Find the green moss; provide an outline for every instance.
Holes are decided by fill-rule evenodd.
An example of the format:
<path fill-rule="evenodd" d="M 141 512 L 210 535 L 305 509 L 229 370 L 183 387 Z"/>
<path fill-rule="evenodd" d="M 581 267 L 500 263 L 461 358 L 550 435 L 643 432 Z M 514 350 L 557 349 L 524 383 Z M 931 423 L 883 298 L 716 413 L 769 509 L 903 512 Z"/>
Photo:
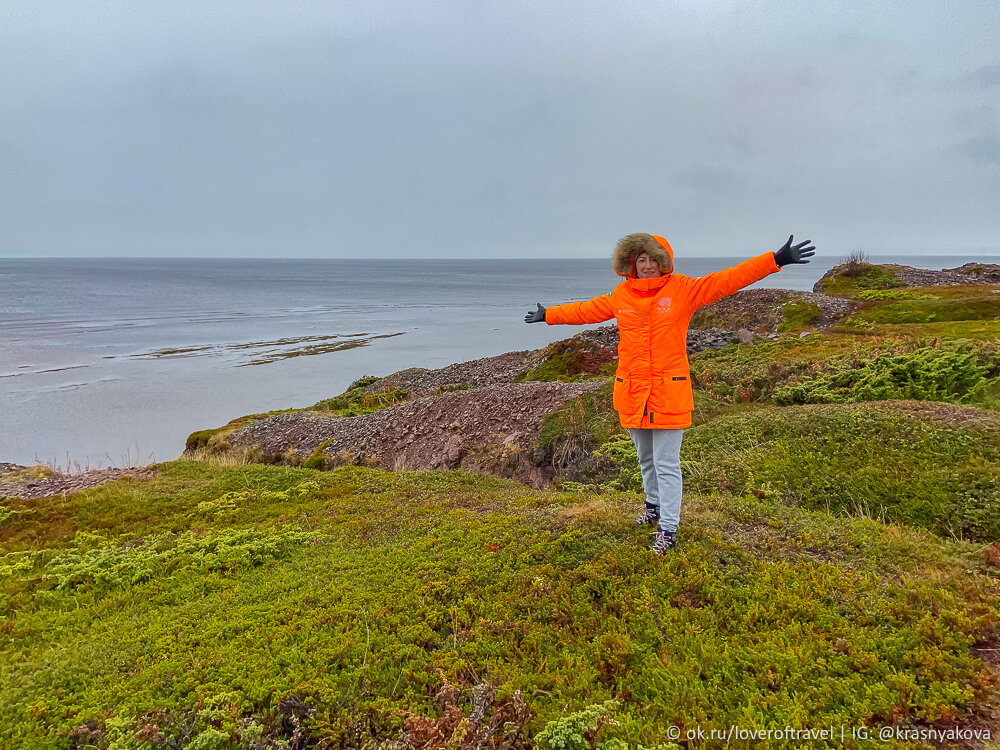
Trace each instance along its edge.
<path fill-rule="evenodd" d="M 810 508 L 862 514 L 893 522 L 909 523 L 943 535 L 980 540 L 1000 539 L 1000 419 L 981 425 L 937 422 L 909 414 L 904 406 L 891 402 L 883 404 L 831 405 L 760 409 L 750 416 L 724 417 L 686 432 L 681 458 L 687 462 L 686 486 L 703 491 L 725 488 L 740 492 L 764 492 Z"/>
<path fill-rule="evenodd" d="M 545 350 L 542 361 L 532 369 L 516 376 L 514 382 L 545 381 L 574 382 L 613 375 L 618 362 L 612 350 L 598 346 L 592 342 L 578 337 L 552 343 Z"/>
<path fill-rule="evenodd" d="M 620 701 L 610 700 L 600 704 L 595 704 L 552 721 L 534 737 L 536 750 L 614 750 L 629 750 L 629 744 L 617 737 L 603 742 L 595 741 L 603 728 L 619 724 L 614 718 L 614 714 L 620 707 Z M 680 746 L 674 743 L 657 743 L 656 750 L 679 750 Z M 635 750 L 647 750 L 643 746 L 638 746 Z"/>
<path fill-rule="evenodd" d="M 867 269 L 864 273 L 854 279 L 854 286 L 858 289 L 883 289 L 899 287 L 904 284 L 892 273 L 873 265 Z"/>
<path fill-rule="evenodd" d="M 816 303 L 803 300 L 793 300 L 786 303 L 783 308 L 784 321 L 778 325 L 778 332 L 798 330 L 811 324 L 822 317 L 822 310 Z"/>
<path fill-rule="evenodd" d="M 960 296 L 945 296 L 940 293 L 932 294 L 916 294 L 887 302 L 856 313 L 851 318 L 877 324 L 922 323 L 940 321 L 981 320 L 994 320 L 1000 316 L 1000 295 L 992 294 L 992 290 L 981 288 L 977 290 L 971 290 Z"/>
<path fill-rule="evenodd" d="M 48 557 L 40 571 L 39 583 L 43 587 L 52 586 L 55 590 L 70 589 L 101 590 L 131 586 L 157 578 L 176 574 L 188 568 L 194 568 L 202 571 L 225 570 L 259 566 L 271 559 L 283 556 L 291 546 L 308 542 L 309 536 L 295 528 L 256 532 L 251 529 L 227 529 L 209 533 L 186 532 L 180 535 L 146 535 L 140 542 L 130 537 L 121 543 L 98 536 L 78 534 L 78 545 Z M 215 518 L 236 511 L 238 503 L 247 499 L 235 493 L 231 496 L 199 504 L 197 513 Z"/>
<path fill-rule="evenodd" d="M 203 449 L 215 452 L 224 452 L 230 448 L 226 439 L 234 432 L 257 421 L 277 415 L 298 411 L 298 409 L 283 409 L 243 416 L 232 420 L 222 427 L 197 431 L 190 434 L 185 442 L 185 452 L 190 453 Z"/>
<path fill-rule="evenodd" d="M 893 300 L 938 299 L 937 295 L 929 294 L 923 294 L 912 289 L 882 289 L 878 290 L 861 290 L 854 293 L 853 297 L 858 300 L 869 301 Z"/>
<path fill-rule="evenodd" d="M 186 440 L 185 446 L 185 450 L 192 451 L 207 446 L 210 438 L 220 432 L 224 428 L 216 428 L 197 431 L 190 434 Z"/>
<path fill-rule="evenodd" d="M 921 338 L 944 340 L 953 339 L 967 339 L 985 342 L 993 342 L 1000 339 L 1000 319 L 996 320 L 976 320 L 940 321 L 918 324 L 870 324 L 870 331 L 878 336 L 913 340 Z"/>
<path fill-rule="evenodd" d="M 820 283 L 825 293 L 832 294 L 848 294 L 860 290 L 873 290 L 897 288 L 905 285 L 885 266 L 881 266 L 868 263 L 859 263 L 852 270 L 852 275 L 845 274 L 842 267 L 839 272 L 832 276 L 821 278 Z"/>
<path fill-rule="evenodd" d="M 339 396 L 317 402 L 309 409 L 330 412 L 338 416 L 354 416 L 371 413 L 406 401 L 411 398 L 411 394 L 408 390 L 396 389 L 390 391 L 368 392 L 363 391 L 364 385 L 353 385 L 344 393 Z"/>
<path fill-rule="evenodd" d="M 760 341 L 751 346 L 731 344 L 716 350 L 707 350 L 689 357 L 689 361 L 695 400 L 695 409 L 692 417 L 695 422 L 705 421 L 729 406 L 769 400 L 775 389 L 789 383 L 794 383 L 832 363 L 853 356 L 862 356 L 871 346 L 853 336 L 815 334 L 807 338 L 783 338 L 776 341 Z"/>
<path fill-rule="evenodd" d="M 326 447 L 334 440 L 332 438 L 321 443 L 313 452 L 310 456 L 306 458 L 302 465 L 303 468 L 308 469 L 322 470 L 326 468 L 327 460 L 324 452 Z"/>
<path fill-rule="evenodd" d="M 644 488 L 640 465 L 635 445 L 627 433 L 623 433 L 610 436 L 595 452 L 595 454 L 612 462 L 617 470 L 618 474 L 601 485 L 604 490 L 631 492 L 643 494 Z"/>
<path fill-rule="evenodd" d="M 125 479 L 74 495 L 36 500 L 4 497 L 0 527 L 0 722 L 9 744 L 23 748 L 373 746 L 398 741 L 405 722 L 424 722 L 457 748 L 461 722 L 494 686 L 496 726 L 525 726 L 539 747 L 656 746 L 671 726 L 966 725 L 1000 709 L 991 674 L 970 652 L 971 646 L 1000 639 L 1000 585 L 983 556 L 982 543 L 1000 538 L 1000 425 L 994 415 L 913 401 L 773 406 L 776 395 L 796 386 L 811 398 L 824 391 L 847 400 L 908 394 L 996 406 L 1000 393 L 996 356 L 1000 323 L 986 319 L 894 324 L 858 318 L 867 335 L 829 333 L 706 352 L 690 357 L 698 426 L 686 431 L 681 453 L 685 490 L 679 545 L 668 558 L 655 558 L 632 519 L 642 500 L 638 461 L 611 405 L 612 383 L 569 403 L 542 423 L 540 447 L 556 463 L 600 449 L 619 472 L 600 495 L 578 484 L 572 492 L 533 491 L 515 482 L 464 472 L 387 472 L 353 466 L 324 471 L 257 465 L 216 468 L 194 460 L 160 464 L 153 479 Z M 867 299 L 872 303 L 990 305 L 989 290 L 934 290 L 935 300 L 917 294 Z M 547 370 L 552 379 L 590 376 L 565 348 Z M 369 408 L 362 378 L 331 409 Z M 194 447 L 222 446 L 227 427 L 193 434 Z M 303 463 L 324 467 L 318 450 Z"/>
<path fill-rule="evenodd" d="M 732 330 L 743 328 L 759 332 L 797 330 L 809 325 L 822 317 L 822 311 L 819 306 L 803 298 L 792 298 L 779 307 L 773 305 L 755 309 L 741 309 L 722 312 L 714 305 L 707 306 L 697 311 L 691 319 L 689 327 L 695 329 L 722 328 Z"/>

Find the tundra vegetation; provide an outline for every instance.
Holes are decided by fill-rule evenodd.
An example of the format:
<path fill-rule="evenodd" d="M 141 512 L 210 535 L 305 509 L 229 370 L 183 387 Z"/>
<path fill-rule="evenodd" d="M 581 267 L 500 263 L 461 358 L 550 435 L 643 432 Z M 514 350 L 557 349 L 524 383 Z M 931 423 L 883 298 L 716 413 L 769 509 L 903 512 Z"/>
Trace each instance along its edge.
<path fill-rule="evenodd" d="M 1000 354 L 991 287 L 901 288 L 860 257 L 827 290 L 861 302 L 856 311 L 827 330 L 810 329 L 816 311 L 786 305 L 787 329 L 812 332 L 698 353 L 690 358 L 696 410 L 682 446 L 685 494 L 679 546 L 663 559 L 648 552 L 648 535 L 631 524 L 642 497 L 638 461 L 610 406 L 610 383 L 554 411 L 540 428 L 538 454 L 567 471 L 554 490 L 533 490 L 512 480 L 461 471 L 390 472 L 358 465 L 324 469 L 321 449 L 299 467 L 226 460 L 226 435 L 263 414 L 191 435 L 185 459 L 158 465 L 151 479 L 126 478 L 81 493 L 39 499 L 0 497 L 0 746 L 24 748 L 413 748 L 581 750 L 667 747 L 667 729 L 888 726 L 999 731 L 996 656 L 1000 634 L 1000 499 Z M 590 347 L 561 342 L 525 379 L 609 381 L 609 363 Z M 405 392 L 370 393 L 369 377 L 312 409 L 347 416 L 387 407 L 411 397 Z"/>

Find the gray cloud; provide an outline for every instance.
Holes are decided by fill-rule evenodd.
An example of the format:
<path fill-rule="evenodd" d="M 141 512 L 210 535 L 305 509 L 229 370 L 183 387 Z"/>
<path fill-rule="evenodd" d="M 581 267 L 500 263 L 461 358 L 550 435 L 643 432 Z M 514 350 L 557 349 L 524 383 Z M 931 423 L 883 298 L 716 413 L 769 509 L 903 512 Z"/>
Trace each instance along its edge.
<path fill-rule="evenodd" d="M 680 251 L 732 254 L 803 232 L 836 252 L 863 244 L 906 251 L 1000 245 L 1000 177 L 996 169 L 996 59 L 984 29 L 1000 20 L 996 9 L 980 2 L 959 3 L 945 19 L 929 4 L 900 3 L 849 14 L 804 3 L 717 3 L 670 8 L 648 1 L 582 8 L 577 4 L 360 3 L 240 4 L 211 7 L 179 0 L 139 5 L 109 2 L 78 8 L 15 1 L 0 34 L 0 255 L 68 254 L 353 256 L 360 245 L 371 255 L 602 255 L 616 238 L 633 230 L 662 232 Z"/>
<path fill-rule="evenodd" d="M 969 139 L 960 144 L 956 149 L 959 152 L 966 155 L 975 161 L 979 161 L 991 164 L 1000 165 L 1000 136 L 994 134 Z"/>
<path fill-rule="evenodd" d="M 970 76 L 981 88 L 988 88 L 994 86 L 1000 85 L 1000 65 L 985 66 L 971 73 Z"/>

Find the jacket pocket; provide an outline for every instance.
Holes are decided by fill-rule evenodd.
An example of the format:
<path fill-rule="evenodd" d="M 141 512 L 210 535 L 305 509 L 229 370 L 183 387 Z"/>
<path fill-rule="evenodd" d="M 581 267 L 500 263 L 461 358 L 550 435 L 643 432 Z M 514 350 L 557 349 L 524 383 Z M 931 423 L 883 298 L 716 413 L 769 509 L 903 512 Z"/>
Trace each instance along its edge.
<path fill-rule="evenodd" d="M 613 406 L 615 410 L 621 412 L 628 399 L 628 380 L 616 375 L 613 390 Z"/>
<path fill-rule="evenodd" d="M 630 421 L 640 419 L 645 403 L 647 391 L 642 388 L 642 384 L 633 377 L 616 375 L 614 383 L 613 396 L 613 406 L 623 420 Z"/>
<path fill-rule="evenodd" d="M 689 374 L 686 370 L 678 372 L 668 373 L 661 376 L 656 400 L 659 411 L 669 414 L 680 414 L 692 411 L 694 407 L 693 394 Z"/>

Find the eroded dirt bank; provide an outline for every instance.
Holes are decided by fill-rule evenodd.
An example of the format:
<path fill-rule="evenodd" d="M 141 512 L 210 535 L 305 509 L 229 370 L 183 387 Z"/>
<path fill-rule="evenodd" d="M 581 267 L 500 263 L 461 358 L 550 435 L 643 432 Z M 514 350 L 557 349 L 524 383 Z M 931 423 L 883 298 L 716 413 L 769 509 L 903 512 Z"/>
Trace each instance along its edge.
<path fill-rule="evenodd" d="M 569 400 L 600 387 L 602 382 L 558 383 L 533 382 L 485 385 L 479 388 L 422 398 L 357 417 L 328 417 L 311 411 L 278 415 L 254 423 L 230 435 L 229 442 L 234 449 L 257 449 L 268 460 L 305 458 L 321 450 L 324 465 L 363 464 L 400 470 L 469 468 L 475 470 L 492 469 L 492 473 L 515 477 L 536 488 L 550 485 L 556 470 L 539 464 L 541 456 L 532 455 L 542 421 L 551 412 Z"/>

